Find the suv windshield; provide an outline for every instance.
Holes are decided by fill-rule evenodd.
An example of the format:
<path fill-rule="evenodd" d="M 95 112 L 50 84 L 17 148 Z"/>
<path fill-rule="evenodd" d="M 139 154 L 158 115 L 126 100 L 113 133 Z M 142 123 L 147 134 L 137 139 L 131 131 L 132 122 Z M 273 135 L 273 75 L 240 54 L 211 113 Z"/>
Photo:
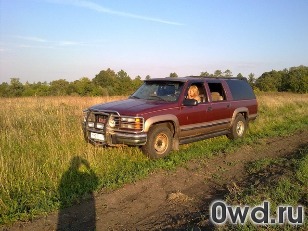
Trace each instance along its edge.
<path fill-rule="evenodd" d="M 148 81 L 147 81 L 129 98 L 135 98 L 149 100 L 158 100 L 172 102 L 178 101 L 177 100 L 181 92 L 183 85 L 184 84 L 180 82 L 152 81 L 154 82 Z"/>

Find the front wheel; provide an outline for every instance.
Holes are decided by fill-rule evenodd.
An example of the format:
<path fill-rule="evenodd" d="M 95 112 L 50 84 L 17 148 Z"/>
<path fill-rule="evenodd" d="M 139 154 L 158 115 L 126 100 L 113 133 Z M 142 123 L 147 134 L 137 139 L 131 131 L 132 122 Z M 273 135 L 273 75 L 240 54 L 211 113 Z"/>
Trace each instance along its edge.
<path fill-rule="evenodd" d="M 148 156 L 148 157 L 152 159 L 156 159 L 164 157 L 169 154 L 172 148 L 172 134 L 169 128 L 165 126 L 161 125 L 157 125 L 149 129 L 147 143 L 143 146 L 141 148 L 144 154 Z"/>
<path fill-rule="evenodd" d="M 230 130 L 230 134 L 227 135 L 228 138 L 233 139 L 237 139 L 243 137 L 245 135 L 247 128 L 247 122 L 243 115 L 242 114 L 238 114 L 236 117 Z"/>

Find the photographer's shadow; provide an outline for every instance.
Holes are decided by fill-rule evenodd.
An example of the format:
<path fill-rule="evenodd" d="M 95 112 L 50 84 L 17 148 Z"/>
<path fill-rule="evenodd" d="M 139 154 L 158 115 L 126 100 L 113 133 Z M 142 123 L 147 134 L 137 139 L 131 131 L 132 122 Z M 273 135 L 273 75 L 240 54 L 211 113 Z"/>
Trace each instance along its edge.
<path fill-rule="evenodd" d="M 60 210 L 58 215 L 58 219 L 57 230 L 96 230 L 96 221 L 95 200 L 93 192 L 98 186 L 98 178 L 90 167 L 89 162 L 85 159 L 78 156 L 74 156 L 71 161 L 69 169 L 64 173 L 61 179 L 59 186 L 60 206 Z"/>

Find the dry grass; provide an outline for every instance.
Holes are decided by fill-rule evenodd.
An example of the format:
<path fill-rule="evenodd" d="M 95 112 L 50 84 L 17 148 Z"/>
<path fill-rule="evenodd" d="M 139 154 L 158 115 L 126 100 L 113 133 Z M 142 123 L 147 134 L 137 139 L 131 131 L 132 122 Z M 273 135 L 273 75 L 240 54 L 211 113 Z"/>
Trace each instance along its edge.
<path fill-rule="evenodd" d="M 167 196 L 167 200 L 168 202 L 177 203 L 185 203 L 189 201 L 194 200 L 192 198 L 185 194 L 181 192 L 177 191 L 178 192 L 171 193 Z"/>
<path fill-rule="evenodd" d="M 276 93 L 260 93 L 257 95 L 258 103 L 263 106 L 273 108 L 277 108 L 285 106 L 287 104 L 306 104 L 308 101 L 308 94 L 303 94 L 285 93 L 280 93 L 274 92 Z"/>
<path fill-rule="evenodd" d="M 292 123 L 293 121 L 295 126 L 298 120 L 302 117 L 306 115 L 308 118 L 308 94 L 281 93 L 259 93 L 257 96 L 259 107 L 259 116 L 256 123 L 253 123 L 250 129 L 252 134 L 259 134 L 263 133 L 264 129 L 274 129 L 278 130 L 281 128 L 281 124 L 284 126 L 288 126 L 292 127 Z M 305 126 L 306 122 L 302 125 Z"/>
<path fill-rule="evenodd" d="M 102 168 L 101 161 L 105 158 L 97 157 L 106 153 L 110 153 L 110 150 L 96 149 L 84 142 L 81 129 L 82 113 L 83 109 L 93 104 L 121 99 L 124 97 L 93 98 L 89 97 L 85 98 L 77 97 L 33 97 L 31 98 L 0 98 L 0 125 L 1 129 L 0 136 L 0 222 L 1 224 L 1 215 L 16 210 L 35 214 L 48 209 L 51 206 L 49 201 L 52 194 L 56 197 L 57 188 L 63 174 L 68 169 L 71 159 L 75 156 L 80 156 L 88 160 L 91 164 L 93 168 Z M 32 210 L 37 204 L 41 204 L 39 209 Z M 20 204 L 23 208 L 18 208 Z M 53 206 L 59 206 L 55 203 Z"/>

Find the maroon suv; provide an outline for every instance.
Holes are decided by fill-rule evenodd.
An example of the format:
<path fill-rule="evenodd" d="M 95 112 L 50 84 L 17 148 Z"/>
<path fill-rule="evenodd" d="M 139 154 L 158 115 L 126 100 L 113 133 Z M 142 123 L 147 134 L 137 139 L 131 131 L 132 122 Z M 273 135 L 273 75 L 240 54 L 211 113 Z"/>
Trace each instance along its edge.
<path fill-rule="evenodd" d="M 128 99 L 119 101 L 96 105 L 84 110 L 84 117 L 83 128 L 85 139 L 89 142 L 96 145 L 109 146 L 121 144 L 136 146 L 140 146 L 143 152 L 151 158 L 158 158 L 166 156 L 172 150 L 179 150 L 179 145 L 217 136 L 224 135 L 232 139 L 240 138 L 245 134 L 249 121 L 256 119 L 258 107 L 255 95 L 252 89 L 245 78 L 213 78 L 191 77 L 184 77 L 182 78 L 164 78 L 145 80 L 143 85 L 132 95 Z M 195 99 L 190 97 L 190 93 L 193 87 L 197 95 Z"/>

